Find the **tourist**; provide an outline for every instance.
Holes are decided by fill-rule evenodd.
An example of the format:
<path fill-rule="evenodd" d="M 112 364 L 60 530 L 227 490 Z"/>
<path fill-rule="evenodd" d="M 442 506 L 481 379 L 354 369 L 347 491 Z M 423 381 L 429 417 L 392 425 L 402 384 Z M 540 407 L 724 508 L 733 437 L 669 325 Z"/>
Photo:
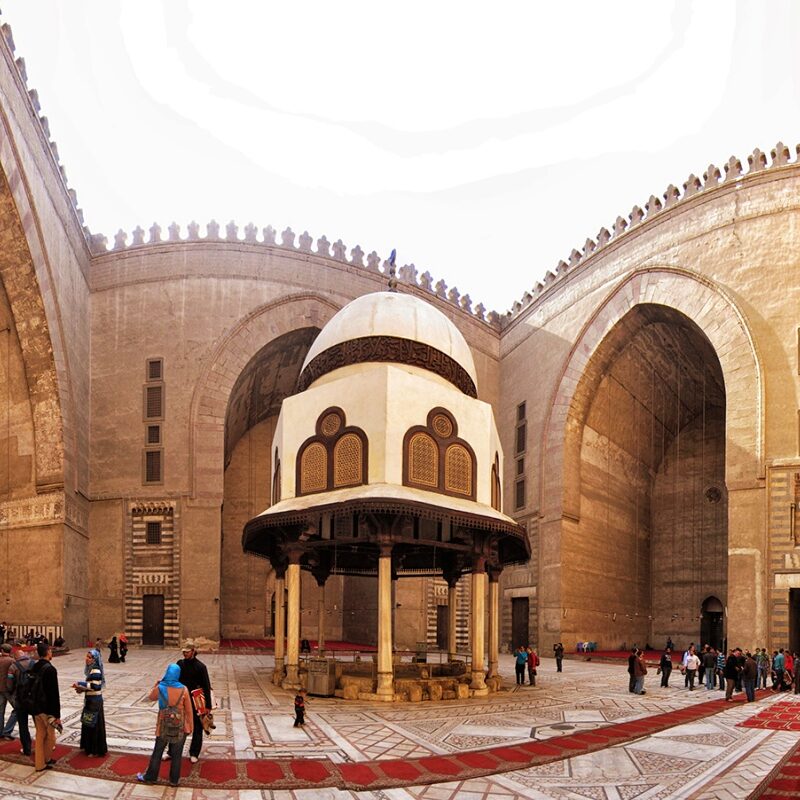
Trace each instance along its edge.
<path fill-rule="evenodd" d="M 755 685 L 757 677 L 757 663 L 748 650 L 745 654 L 745 662 L 742 671 L 742 680 L 747 702 L 753 702 L 755 699 Z"/>
<path fill-rule="evenodd" d="M 36 661 L 22 648 L 21 643 L 17 642 L 12 650 L 14 661 L 10 667 L 5 679 L 6 689 L 10 693 L 13 710 L 2 733 L 4 738 L 11 738 L 15 723 L 18 725 L 21 749 L 20 753 L 27 756 L 31 756 L 31 737 L 29 729 L 29 710 L 21 707 L 19 700 L 19 689 L 30 680 L 30 676 Z"/>
<path fill-rule="evenodd" d="M 756 688 L 762 688 L 766 690 L 767 680 L 770 670 L 770 660 L 765 648 L 760 649 L 756 648 L 757 678 Z"/>
<path fill-rule="evenodd" d="M 669 680 L 673 666 L 672 663 L 672 653 L 671 648 L 667 647 L 661 657 L 657 673 L 661 675 L 661 687 L 668 688 L 669 684 Z"/>
<path fill-rule="evenodd" d="M 563 643 L 559 642 L 554 645 L 553 649 L 557 667 L 557 672 L 562 672 L 562 667 L 564 651 Z"/>
<path fill-rule="evenodd" d="M 524 685 L 526 667 L 528 662 L 527 652 L 524 646 L 521 645 L 517 650 L 515 654 L 515 663 L 516 685 Z"/>
<path fill-rule="evenodd" d="M 699 665 L 696 677 L 698 686 L 702 685 L 704 683 L 705 673 L 705 668 L 704 657 L 710 648 L 707 644 L 702 647 L 701 651 L 697 653 L 698 657 Z"/>
<path fill-rule="evenodd" d="M 700 659 L 694 649 L 692 647 L 686 662 L 686 680 L 690 691 L 693 691 L 697 671 L 700 665 Z"/>
<path fill-rule="evenodd" d="M 670 652 L 674 650 L 674 645 L 671 639 L 671 637 L 668 637 L 665 647 L 665 650 L 669 650 Z"/>
<path fill-rule="evenodd" d="M 794 678 L 794 670 L 795 666 L 791 651 L 787 649 L 784 652 L 784 683 L 788 689 L 793 684 Z"/>
<path fill-rule="evenodd" d="M 682 658 L 681 665 L 681 671 L 684 676 L 685 680 L 685 687 L 689 688 L 688 687 L 689 683 L 689 679 L 687 665 L 689 657 L 694 650 L 694 643 L 690 643 L 689 647 L 685 650 Z"/>
<path fill-rule="evenodd" d="M 306 689 L 301 688 L 295 697 L 294 702 L 295 721 L 293 727 L 297 727 L 304 726 L 305 703 Z"/>
<path fill-rule="evenodd" d="M 6 683 L 6 677 L 14 661 L 11 652 L 12 648 L 9 644 L 3 643 L 0 647 L 0 680 L 3 680 L 0 684 L 0 731 L 2 731 L 2 738 L 13 739 L 10 733 L 6 734 L 6 719 L 5 714 L 7 706 L 9 710 L 9 723 L 13 714 L 13 706 L 11 693 L 8 689 Z"/>
<path fill-rule="evenodd" d="M 796 651 L 793 654 L 794 662 L 796 666 L 794 673 L 793 688 L 793 694 L 800 694 L 800 666 L 798 660 L 800 657 Z"/>
<path fill-rule="evenodd" d="M 102 691 L 105 681 L 101 655 L 100 651 L 96 649 L 91 649 L 86 653 L 85 660 L 84 673 L 86 680 L 74 683 L 73 687 L 77 693 L 84 693 L 84 704 L 81 716 L 81 728 L 80 747 L 87 756 L 102 756 L 106 754 L 107 748 Z"/>
<path fill-rule="evenodd" d="M 773 690 L 779 692 L 783 690 L 783 677 L 785 662 L 783 649 L 781 648 L 775 655 L 773 659 L 773 665 L 774 679 Z"/>
<path fill-rule="evenodd" d="M 718 652 L 717 657 L 716 672 L 718 679 L 718 686 L 719 690 L 725 690 L 725 682 L 724 671 L 726 663 L 726 658 L 723 647 L 721 647 Z"/>
<path fill-rule="evenodd" d="M 739 669 L 736 681 L 735 690 L 737 693 L 743 691 L 743 676 L 744 672 L 745 656 L 743 652 L 740 648 L 736 648 L 735 652 L 737 657 Z"/>
<path fill-rule="evenodd" d="M 635 675 L 635 664 L 637 657 L 637 648 L 633 646 L 627 660 L 628 664 L 627 671 L 629 675 L 629 682 L 628 689 L 629 693 L 634 693 L 635 689 L 636 676 Z"/>
<path fill-rule="evenodd" d="M 117 638 L 116 636 L 112 636 L 112 638 L 109 644 L 109 657 L 108 659 L 109 663 L 120 663 L 119 650 Z"/>
<path fill-rule="evenodd" d="M 715 685 L 715 675 L 717 663 L 717 651 L 711 647 L 707 647 L 703 655 L 702 665 L 705 671 L 705 682 L 706 690 L 713 690 Z"/>
<path fill-rule="evenodd" d="M 726 682 L 726 688 L 725 701 L 731 701 L 735 686 L 737 676 L 739 669 L 739 665 L 737 656 L 734 650 L 730 650 L 724 668 L 724 674 Z"/>
<path fill-rule="evenodd" d="M 634 693 L 640 695 L 646 694 L 644 687 L 644 679 L 647 672 L 647 668 L 644 660 L 644 656 L 642 650 L 637 650 L 635 655 L 634 666 L 634 674 L 635 678 L 634 689 Z"/>
<path fill-rule="evenodd" d="M 168 747 L 170 760 L 169 778 L 171 786 L 178 786 L 180 777 L 182 756 L 186 737 L 193 732 L 193 709 L 188 688 L 180 680 L 181 667 L 177 664 L 170 664 L 166 669 L 163 679 L 155 684 L 148 696 L 149 701 L 158 701 L 158 712 L 154 747 L 145 773 L 138 773 L 137 778 L 140 782 L 152 783 L 157 781 L 163 752 Z"/>
<path fill-rule="evenodd" d="M 527 664 L 529 680 L 529 683 L 532 687 L 536 685 L 536 680 L 537 668 L 539 664 L 539 659 L 535 649 L 528 647 L 527 650 Z"/>
<path fill-rule="evenodd" d="M 0 622 L 0 645 L 5 644 L 6 632 L 6 622 Z"/>
<path fill-rule="evenodd" d="M 38 642 L 37 647 L 38 659 L 31 672 L 32 683 L 40 682 L 41 690 L 33 692 L 33 714 L 36 731 L 35 760 L 35 771 L 39 772 L 51 768 L 55 761 L 51 758 L 55 747 L 56 731 L 62 731 L 60 715 L 60 699 L 56 668 L 51 664 L 52 648 L 46 642 Z"/>
<path fill-rule="evenodd" d="M 193 640 L 186 640 L 183 644 L 182 651 L 184 657 L 177 662 L 180 668 L 180 681 L 188 688 L 190 695 L 200 690 L 203 695 L 206 709 L 212 710 L 211 687 L 207 668 L 196 656 L 196 647 Z M 196 709 L 196 704 L 192 701 L 193 729 L 189 751 L 191 763 L 197 763 L 200 754 L 203 738 L 203 725 Z"/>
<path fill-rule="evenodd" d="M 120 661 L 125 664 L 126 657 L 128 650 L 128 643 L 126 635 L 123 632 L 119 637 L 119 643 Z"/>

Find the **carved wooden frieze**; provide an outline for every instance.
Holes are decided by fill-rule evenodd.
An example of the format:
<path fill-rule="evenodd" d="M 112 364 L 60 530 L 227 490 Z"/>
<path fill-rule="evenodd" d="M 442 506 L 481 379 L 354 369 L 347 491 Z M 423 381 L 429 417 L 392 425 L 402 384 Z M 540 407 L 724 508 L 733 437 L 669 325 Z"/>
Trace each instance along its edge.
<path fill-rule="evenodd" d="M 322 352 L 311 361 L 302 372 L 298 380 L 298 390 L 303 391 L 318 378 L 336 369 L 354 364 L 373 362 L 395 363 L 411 365 L 427 370 L 444 378 L 465 394 L 474 398 L 478 397 L 475 384 L 467 372 L 454 359 L 428 344 L 392 336 L 374 336 L 359 338 L 340 343 Z"/>

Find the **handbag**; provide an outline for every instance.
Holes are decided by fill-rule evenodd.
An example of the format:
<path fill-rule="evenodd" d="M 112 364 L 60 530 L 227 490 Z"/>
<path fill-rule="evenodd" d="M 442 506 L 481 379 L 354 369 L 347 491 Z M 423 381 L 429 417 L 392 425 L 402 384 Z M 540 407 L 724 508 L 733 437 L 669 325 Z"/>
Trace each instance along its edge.
<path fill-rule="evenodd" d="M 81 724 L 86 727 L 93 728 L 97 726 L 99 715 L 99 711 L 87 709 L 85 708 L 82 713 L 81 718 Z"/>

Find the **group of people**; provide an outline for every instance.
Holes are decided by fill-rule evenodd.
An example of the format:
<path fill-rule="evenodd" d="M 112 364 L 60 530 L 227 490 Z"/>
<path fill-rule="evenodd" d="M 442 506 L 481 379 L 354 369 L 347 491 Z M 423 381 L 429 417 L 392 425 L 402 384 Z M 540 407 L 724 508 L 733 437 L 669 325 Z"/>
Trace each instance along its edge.
<path fill-rule="evenodd" d="M 7 643 L 0 645 L 0 675 L 2 679 L 0 694 L 0 737 L 12 740 L 14 728 L 18 726 L 21 754 L 33 756 L 37 773 L 52 768 L 56 733 L 63 731 L 57 669 L 52 663 L 52 647 L 46 641 L 36 644 L 35 659 L 18 640 L 13 646 Z M 185 740 L 191 735 L 189 753 L 191 762 L 196 763 L 200 755 L 204 730 L 213 726 L 211 686 L 206 666 L 197 657 L 195 642 L 187 639 L 182 646 L 183 658 L 169 665 L 162 679 L 153 686 L 148 696 L 158 707 L 155 743 L 147 770 L 136 777 L 145 784 L 157 781 L 162 755 L 167 748 L 171 759 L 169 779 L 172 785 L 178 785 Z M 107 747 L 103 695 L 106 684 L 105 670 L 100 649 L 92 647 L 86 652 L 83 679 L 72 684 L 72 688 L 84 698 L 81 720 L 80 748 L 90 757 L 106 755 Z M 32 744 L 28 722 L 32 717 L 35 727 L 35 749 Z M 4 713 L 8 705 L 12 709 L 7 721 Z"/>
<path fill-rule="evenodd" d="M 519 646 L 514 654 L 515 659 L 516 685 L 525 685 L 525 674 L 527 669 L 529 685 L 535 686 L 537 671 L 540 661 L 539 657 L 535 649 L 530 646 Z"/>
<path fill-rule="evenodd" d="M 767 688 L 768 678 L 771 682 L 773 691 L 791 691 L 800 695 L 800 655 L 781 648 L 769 655 L 764 647 L 752 650 L 732 647 L 728 652 L 706 644 L 699 650 L 693 642 L 684 651 L 678 666 L 684 680 L 684 687 L 691 691 L 695 689 L 695 682 L 709 690 L 717 689 L 725 691 L 725 699 L 730 701 L 734 692 L 744 691 L 748 701 L 755 700 L 755 689 Z M 642 650 L 634 647 L 628 658 L 629 692 L 645 695 L 644 676 L 648 673 Z M 661 687 L 669 687 L 669 680 L 674 667 L 672 644 L 670 639 L 660 659 L 657 674 L 661 674 Z"/>

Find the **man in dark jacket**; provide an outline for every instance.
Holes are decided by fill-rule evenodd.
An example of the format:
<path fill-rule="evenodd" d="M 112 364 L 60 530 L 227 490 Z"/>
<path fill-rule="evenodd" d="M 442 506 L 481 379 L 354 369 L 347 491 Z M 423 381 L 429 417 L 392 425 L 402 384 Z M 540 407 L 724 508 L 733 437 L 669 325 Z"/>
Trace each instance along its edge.
<path fill-rule="evenodd" d="M 745 662 L 742 671 L 742 680 L 746 697 L 748 702 L 753 702 L 755 699 L 755 686 L 757 678 L 757 663 L 748 650 L 745 655 Z"/>
<path fill-rule="evenodd" d="M 635 646 L 628 657 L 628 663 L 629 685 L 628 692 L 633 693 L 635 689 L 635 683 L 636 679 L 635 672 L 635 664 L 637 657 L 637 649 Z"/>
<path fill-rule="evenodd" d="M 667 647 L 661 656 L 658 671 L 661 676 L 661 687 L 669 688 L 669 680 L 673 666 L 672 663 L 672 655 L 671 648 Z"/>
<path fill-rule="evenodd" d="M 724 675 L 726 682 L 726 688 L 725 701 L 731 701 L 739 671 L 739 662 L 737 653 L 731 649 L 727 658 L 724 669 Z"/>
<path fill-rule="evenodd" d="M 60 710 L 60 699 L 56 668 L 51 664 L 52 652 L 51 646 L 43 641 L 36 645 L 38 659 L 32 670 L 31 680 L 40 682 L 41 690 L 34 694 L 33 713 L 36 731 L 35 768 L 37 772 L 52 768 L 55 761 L 51 758 L 55 747 L 55 731 L 61 727 Z"/>
<path fill-rule="evenodd" d="M 4 677 L 6 689 L 10 696 L 13 710 L 3 731 L 3 738 L 13 738 L 12 734 L 15 724 L 18 724 L 21 749 L 21 753 L 27 756 L 31 755 L 32 748 L 31 737 L 28 724 L 29 714 L 19 707 L 17 700 L 17 692 L 20 682 L 20 674 L 31 671 L 36 662 L 30 657 L 20 644 L 16 643 L 12 649 L 12 657 L 14 661 Z"/>
<path fill-rule="evenodd" d="M 186 686 L 190 693 L 197 689 L 201 689 L 205 699 L 205 707 L 210 711 L 212 707 L 211 696 L 211 688 L 207 669 L 205 665 L 197 659 L 194 640 L 186 640 L 183 644 L 182 651 L 184 657 L 177 662 L 181 670 L 179 681 Z M 196 710 L 194 701 L 192 705 L 194 726 L 189 751 L 191 763 L 197 763 L 201 749 L 204 729 Z"/>

